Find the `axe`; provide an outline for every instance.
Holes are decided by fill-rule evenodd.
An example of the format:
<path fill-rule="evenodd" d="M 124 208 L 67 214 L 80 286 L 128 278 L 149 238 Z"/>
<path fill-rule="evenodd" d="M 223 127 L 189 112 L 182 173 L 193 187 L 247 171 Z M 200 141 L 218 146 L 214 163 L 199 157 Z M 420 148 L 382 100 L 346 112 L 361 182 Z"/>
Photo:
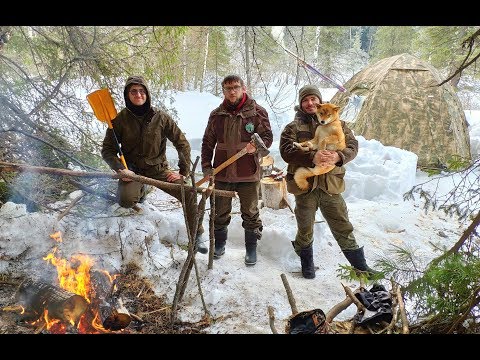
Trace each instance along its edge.
<path fill-rule="evenodd" d="M 250 143 L 254 145 L 257 150 L 255 151 L 262 157 L 268 155 L 269 151 L 261 138 L 257 133 L 253 133 Z M 213 175 L 215 175 L 222 170 L 246 154 L 247 154 L 247 149 L 245 146 L 244 148 L 224 162 L 214 169 Z M 207 181 L 211 175 L 207 175 L 195 184 L 197 187 Z"/>

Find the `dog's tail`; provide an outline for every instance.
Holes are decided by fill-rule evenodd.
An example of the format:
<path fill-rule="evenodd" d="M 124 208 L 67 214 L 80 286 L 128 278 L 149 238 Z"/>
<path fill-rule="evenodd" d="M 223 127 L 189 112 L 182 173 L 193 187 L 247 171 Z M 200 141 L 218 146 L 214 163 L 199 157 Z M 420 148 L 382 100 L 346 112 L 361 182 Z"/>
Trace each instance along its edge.
<path fill-rule="evenodd" d="M 309 187 L 308 178 L 315 176 L 324 174 L 334 169 L 336 165 L 331 165 L 327 166 L 316 166 L 313 168 L 301 167 L 296 170 L 294 175 L 294 179 L 299 189 L 304 190 L 308 190 Z"/>

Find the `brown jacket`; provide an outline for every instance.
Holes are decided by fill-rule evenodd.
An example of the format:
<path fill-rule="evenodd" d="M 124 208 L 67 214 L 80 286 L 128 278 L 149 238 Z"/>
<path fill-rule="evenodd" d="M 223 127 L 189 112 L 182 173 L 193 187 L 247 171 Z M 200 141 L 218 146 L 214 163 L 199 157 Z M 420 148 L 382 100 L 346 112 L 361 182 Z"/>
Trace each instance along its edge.
<path fill-rule="evenodd" d="M 213 160 L 213 168 L 218 166 L 245 147 L 250 140 L 253 133 L 258 133 L 268 149 L 271 145 L 273 140 L 273 135 L 271 128 L 267 111 L 248 96 L 242 108 L 237 112 L 229 112 L 226 108 L 223 103 L 217 108 L 213 110 L 210 114 L 207 126 L 202 140 L 201 161 L 202 171 L 207 174 L 212 168 L 212 158 Z M 252 182 L 260 180 L 261 174 L 259 163 L 259 157 L 256 153 L 245 155 L 215 175 L 216 180 L 224 182 Z"/>
<path fill-rule="evenodd" d="M 136 79 L 135 83 L 140 83 L 146 88 L 149 110 L 142 116 L 135 115 L 129 108 L 122 109 L 112 121 L 113 130 L 119 142 L 129 169 L 139 174 L 143 174 L 145 169 L 158 165 L 159 171 L 168 170 L 168 162 L 166 156 L 166 144 L 169 139 L 177 150 L 179 157 L 179 170 L 182 175 L 188 176 L 190 171 L 191 157 L 191 147 L 184 134 L 170 115 L 165 112 L 154 107 L 150 106 L 150 95 L 147 85 L 141 80 Z M 112 169 L 116 170 L 124 168 L 117 155 L 117 147 L 112 129 L 107 129 L 103 142 L 101 154 L 103 158 Z M 127 100 L 126 90 L 131 83 L 127 82 L 125 88 L 124 95 Z"/>
<path fill-rule="evenodd" d="M 298 167 L 315 167 L 312 161 L 316 151 L 305 151 L 300 149 L 293 145 L 293 142 L 302 142 L 313 138 L 317 127 L 319 123 L 315 114 L 311 115 L 304 112 L 296 105 L 295 110 L 297 110 L 294 120 L 287 125 L 282 132 L 280 140 L 280 154 L 283 160 L 288 163 L 287 174 L 287 185 L 289 185 L 289 191 L 295 194 L 291 187 L 294 185 L 293 174 Z M 345 170 L 344 165 L 355 158 L 358 152 L 358 142 L 353 133 L 346 124 L 345 121 L 341 120 L 343 130 L 345 134 L 346 148 L 341 151 L 337 151 L 341 160 L 337 163 L 335 168 L 328 173 L 312 177 L 308 179 L 311 187 L 320 188 L 330 194 L 337 194 L 343 192 L 345 188 L 344 180 Z M 298 191 L 299 195 L 303 191 Z"/>

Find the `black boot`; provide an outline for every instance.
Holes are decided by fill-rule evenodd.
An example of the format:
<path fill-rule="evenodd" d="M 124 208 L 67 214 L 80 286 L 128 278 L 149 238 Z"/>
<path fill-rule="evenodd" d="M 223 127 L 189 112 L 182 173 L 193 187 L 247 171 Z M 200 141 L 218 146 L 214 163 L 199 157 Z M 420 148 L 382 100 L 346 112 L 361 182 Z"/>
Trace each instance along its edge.
<path fill-rule="evenodd" d="M 246 246 L 245 264 L 251 266 L 251 265 L 255 265 L 257 261 L 257 252 L 256 254 L 257 242 L 258 240 L 261 236 L 261 232 L 258 230 L 245 230 L 245 248 Z"/>
<path fill-rule="evenodd" d="M 215 230 L 214 233 L 215 241 L 214 258 L 220 258 L 225 252 L 225 248 L 227 237 L 228 232 L 226 228 L 224 229 Z"/>
<path fill-rule="evenodd" d="M 300 257 L 303 277 L 307 279 L 311 279 L 315 278 L 315 270 L 313 258 L 313 247 L 311 244 L 309 247 L 301 249 L 300 252 Z"/>
<path fill-rule="evenodd" d="M 202 254 L 207 254 L 208 252 L 208 247 L 207 247 L 202 239 L 202 234 L 197 234 L 195 242 L 195 251 L 197 251 L 201 253 Z"/>
<path fill-rule="evenodd" d="M 364 253 L 363 247 L 359 248 L 354 250 L 344 250 L 343 252 L 345 256 L 351 265 L 356 269 L 362 272 L 365 272 L 368 278 L 375 276 L 381 273 L 371 268 L 367 265 Z"/>

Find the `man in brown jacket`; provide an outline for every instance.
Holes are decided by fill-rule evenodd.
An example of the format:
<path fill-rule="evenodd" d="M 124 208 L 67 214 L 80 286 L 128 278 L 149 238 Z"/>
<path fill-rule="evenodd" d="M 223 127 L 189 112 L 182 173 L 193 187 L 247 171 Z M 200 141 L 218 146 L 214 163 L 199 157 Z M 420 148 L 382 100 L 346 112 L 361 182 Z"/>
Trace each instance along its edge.
<path fill-rule="evenodd" d="M 287 174 L 287 190 L 295 195 L 295 213 L 297 225 L 296 241 L 292 241 L 295 251 L 300 257 L 303 277 L 312 280 L 315 276 L 315 269 L 313 259 L 313 229 L 316 210 L 319 208 L 340 248 L 349 262 L 355 269 L 366 272 L 368 277 L 378 273 L 366 264 L 363 247 L 359 247 L 353 233 L 353 226 L 349 219 L 346 204 L 341 194 L 345 189 L 344 177 L 345 173 L 344 165 L 355 158 L 358 152 L 358 142 L 344 121 L 340 121 L 345 135 L 346 147 L 343 151 L 325 150 L 304 151 L 292 144 L 312 139 L 319 124 L 316 114 L 317 104 L 322 103 L 321 93 L 317 87 L 312 85 L 306 85 L 299 90 L 299 106 L 295 106 L 296 115 L 293 121 L 287 125 L 282 132 L 280 142 L 280 153 L 284 161 L 288 163 Z M 310 186 L 308 190 L 302 191 L 296 185 L 293 175 L 298 167 L 313 167 L 322 163 L 337 166 L 328 173 L 308 178 Z"/>
<path fill-rule="evenodd" d="M 214 168 L 220 165 L 243 148 L 247 147 L 248 153 L 215 175 L 215 188 L 223 190 L 236 191 L 240 201 L 240 209 L 244 231 L 246 252 L 245 259 L 245 265 L 255 265 L 257 258 L 256 250 L 257 242 L 261 237 L 263 228 L 259 213 L 258 205 L 261 171 L 259 164 L 259 157 L 254 146 L 250 143 L 252 134 L 257 133 L 261 138 L 267 148 L 271 146 L 273 138 L 267 111 L 247 94 L 244 82 L 238 75 L 229 75 L 222 80 L 222 86 L 224 97 L 222 104 L 211 112 L 209 118 L 202 141 L 201 156 L 201 163 L 204 176 L 212 174 Z M 231 220 L 232 198 L 215 196 L 214 234 L 215 240 L 214 258 L 219 258 L 224 254 L 229 224 Z"/>
<path fill-rule="evenodd" d="M 104 139 L 101 153 L 103 158 L 112 169 L 121 174 L 129 175 L 136 174 L 162 181 L 180 183 L 190 174 L 191 150 L 190 145 L 184 134 L 169 114 L 152 106 L 149 89 L 142 76 L 129 76 L 126 82 L 124 90 L 124 96 L 126 107 L 122 109 L 112 121 L 113 130 L 108 128 Z M 126 208 L 131 208 L 138 202 L 142 202 L 145 196 L 145 185 L 125 177 L 118 180 L 117 198 L 119 205 Z M 186 216 L 190 231 L 194 228 L 196 215 L 194 211 L 197 194 L 187 191 L 185 197 L 187 211 Z M 167 140 L 171 141 L 178 153 L 179 161 L 179 173 L 173 171 L 169 168 L 166 156 L 166 147 Z M 204 231 L 202 224 L 203 214 L 198 220 L 196 242 L 196 251 L 206 254 L 209 250 L 203 243 L 201 236 Z M 117 147 L 115 135 L 120 143 L 128 168 L 124 167 L 117 155 Z M 181 188 L 176 188 L 164 191 L 181 201 Z"/>

